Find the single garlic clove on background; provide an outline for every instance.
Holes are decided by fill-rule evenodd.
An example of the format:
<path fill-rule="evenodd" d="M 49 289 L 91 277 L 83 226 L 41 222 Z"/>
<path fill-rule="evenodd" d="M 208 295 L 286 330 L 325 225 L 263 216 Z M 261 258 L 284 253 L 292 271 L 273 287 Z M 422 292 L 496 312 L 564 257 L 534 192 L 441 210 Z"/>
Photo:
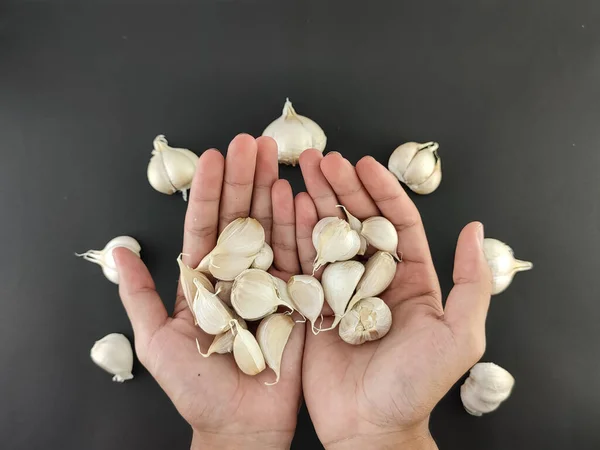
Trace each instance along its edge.
<path fill-rule="evenodd" d="M 493 363 L 477 363 L 470 371 L 469 377 L 465 381 L 460 390 L 462 403 L 465 409 L 469 414 L 477 416 L 494 411 L 504 401 L 509 397 L 512 391 L 515 381 L 512 375 L 507 371 L 501 367 Z"/>
<path fill-rule="evenodd" d="M 262 136 L 268 136 L 272 138 L 276 141 L 278 149 L 278 158 L 280 163 L 287 164 L 296 165 L 302 152 L 307 149 L 314 148 L 322 152 L 325 148 L 327 139 L 325 134 L 319 125 L 312 120 L 296 113 L 289 99 L 286 99 L 281 116 L 270 124 L 263 132 Z"/>
<path fill-rule="evenodd" d="M 76 253 L 75 256 L 82 257 L 87 261 L 92 262 L 101 266 L 105 277 L 115 284 L 119 284 L 119 277 L 112 252 L 116 247 L 125 247 L 139 257 L 140 256 L 141 246 L 135 239 L 129 236 L 119 236 L 109 241 L 102 250 L 89 250 L 81 254 Z"/>
<path fill-rule="evenodd" d="M 202 352 L 197 338 L 196 343 L 198 351 L 203 357 L 209 357 L 212 353 L 222 354 L 231 353 L 233 350 L 233 344 L 235 336 L 234 326 L 224 332 L 220 334 L 215 336 L 211 345 L 206 353 Z M 242 328 L 247 329 L 247 325 L 245 321 L 236 315 L 235 319 Z"/>
<path fill-rule="evenodd" d="M 511 283 L 516 272 L 531 270 L 534 266 L 531 262 L 515 259 L 513 251 L 508 245 L 496 239 L 490 238 L 485 238 L 483 244 L 484 253 L 492 274 L 492 295 L 498 294 L 504 291 Z"/>
<path fill-rule="evenodd" d="M 253 261 L 251 265 L 252 268 L 256 268 L 265 271 L 269 269 L 273 263 L 274 256 L 273 251 L 269 244 L 265 242 L 261 248 L 261 249 Z"/>
<path fill-rule="evenodd" d="M 420 144 L 415 142 L 408 142 L 396 148 L 390 157 L 388 164 L 388 168 L 400 181 L 404 183 L 414 192 L 423 195 L 433 192 L 439 185 L 441 181 L 441 160 L 437 151 L 440 145 L 435 142 L 429 142 L 424 144 Z"/>
<path fill-rule="evenodd" d="M 192 314 L 194 317 L 193 303 L 197 290 L 194 280 L 196 279 L 200 283 L 210 292 L 214 292 L 214 289 L 209 279 L 205 275 L 198 271 L 191 268 L 183 263 L 181 253 L 177 259 L 177 261 L 180 271 L 180 282 L 185 299 Z M 196 321 L 195 316 L 194 319 Z"/>
<path fill-rule="evenodd" d="M 227 281 L 219 280 L 215 285 L 215 292 L 219 297 L 227 306 L 231 307 L 231 289 L 233 285 L 233 281 Z"/>
<path fill-rule="evenodd" d="M 396 262 L 389 252 L 378 251 L 370 257 L 365 266 L 365 271 L 356 287 L 356 291 L 349 304 L 346 310 L 351 310 L 360 299 L 370 297 L 375 297 L 384 292 L 394 279 L 396 272 Z"/>
<path fill-rule="evenodd" d="M 257 320 L 275 312 L 279 305 L 285 306 L 289 308 L 293 311 L 293 306 L 280 297 L 277 287 L 275 279 L 267 272 L 257 269 L 247 269 L 240 274 L 235 280 L 232 287 L 231 296 L 231 302 L 233 307 L 238 315 L 247 320 Z"/>
<path fill-rule="evenodd" d="M 367 242 L 377 249 L 390 253 L 396 260 L 400 260 L 397 254 L 398 240 L 398 235 L 395 226 L 386 217 L 376 216 L 366 219 L 362 224 L 362 229 L 361 234 L 366 238 Z"/>
<path fill-rule="evenodd" d="M 147 175 L 150 185 L 159 192 L 170 195 L 178 191 L 182 192 L 183 199 L 187 201 L 187 191 L 191 186 L 196 167 L 198 156 L 194 153 L 187 149 L 177 148 L 170 147 L 164 135 L 159 135 L 153 140 L 154 147 L 150 161 L 147 170 Z"/>
<path fill-rule="evenodd" d="M 197 290 L 193 303 L 193 310 L 195 318 L 200 328 L 205 332 L 212 335 L 217 335 L 223 333 L 231 327 L 231 322 L 234 318 L 232 311 L 224 304 L 216 294 L 206 289 L 198 279 L 193 280 Z"/>
<path fill-rule="evenodd" d="M 339 336 L 346 342 L 353 345 L 360 345 L 367 341 L 371 341 L 380 339 L 388 333 L 391 327 L 392 321 L 392 315 L 388 306 L 380 299 L 376 297 L 370 297 L 361 300 L 353 306 L 353 308 L 346 313 L 339 324 Z"/>
<path fill-rule="evenodd" d="M 336 262 L 327 266 L 323 272 L 321 282 L 324 293 L 324 298 L 332 309 L 335 316 L 332 325 L 328 328 L 320 330 L 325 331 L 335 328 L 342 318 L 353 293 L 365 271 L 365 266 L 361 263 L 357 261 L 345 261 L 343 262 Z"/>
<path fill-rule="evenodd" d="M 297 311 L 310 321 L 313 334 L 317 334 L 315 327 L 315 322 L 320 315 L 324 302 L 324 292 L 321 283 L 315 278 L 309 275 L 293 275 L 289 280 L 287 284 L 287 289 L 293 305 Z"/>
<path fill-rule="evenodd" d="M 357 255 L 361 247 L 360 235 L 354 230 L 352 230 L 348 222 L 338 218 L 325 218 L 320 220 L 313 230 L 312 237 L 312 241 L 317 253 L 313 267 L 313 273 L 325 264 L 340 261 L 345 261 L 350 259 Z"/>
<path fill-rule="evenodd" d="M 243 328 L 235 320 L 235 335 L 233 345 L 233 354 L 237 365 L 244 374 L 253 376 L 263 371 L 266 367 L 265 360 L 259 345 L 255 337 L 247 330 Z"/>
<path fill-rule="evenodd" d="M 113 381 L 118 382 L 123 382 L 133 378 L 132 372 L 133 364 L 133 351 L 130 342 L 124 335 L 117 333 L 111 333 L 101 339 L 96 341 L 90 352 L 90 356 L 93 362 L 110 374 L 114 375 Z"/>
<path fill-rule="evenodd" d="M 264 383 L 267 385 L 272 385 L 277 384 L 280 378 L 280 368 L 284 350 L 289 338 L 295 323 L 288 314 L 273 314 L 264 318 L 260 323 L 257 330 L 256 337 L 267 365 L 275 372 L 276 380 L 271 383 Z"/>

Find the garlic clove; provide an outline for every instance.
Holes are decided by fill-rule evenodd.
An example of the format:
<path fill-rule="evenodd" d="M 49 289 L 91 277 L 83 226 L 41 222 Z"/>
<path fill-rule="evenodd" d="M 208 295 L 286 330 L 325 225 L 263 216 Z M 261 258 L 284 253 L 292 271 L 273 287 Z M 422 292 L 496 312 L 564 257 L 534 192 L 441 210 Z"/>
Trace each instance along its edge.
<path fill-rule="evenodd" d="M 404 174 L 404 178 L 409 186 L 410 185 L 417 186 L 425 182 L 433 173 L 438 159 L 434 156 L 438 148 L 438 143 L 432 143 L 428 145 L 420 148 L 411 161 Z"/>
<path fill-rule="evenodd" d="M 366 252 L 368 247 L 368 242 L 366 238 L 364 236 L 360 235 L 360 246 L 357 255 L 363 256 Z"/>
<path fill-rule="evenodd" d="M 266 271 L 270 268 L 273 263 L 274 256 L 273 251 L 269 244 L 265 242 L 261 248 L 261 249 L 253 261 L 251 267 Z"/>
<path fill-rule="evenodd" d="M 324 302 L 324 292 L 321 283 L 315 278 L 309 275 L 295 275 L 289 278 L 287 285 L 287 289 L 293 305 L 296 310 L 310 321 L 313 334 L 318 333 L 315 327 L 315 322 L 321 314 Z"/>
<path fill-rule="evenodd" d="M 283 280 L 275 276 L 271 276 L 274 282 L 277 295 L 280 300 L 284 303 L 293 307 L 295 306 L 289 292 L 287 283 Z"/>
<path fill-rule="evenodd" d="M 336 207 L 343 209 L 344 213 L 346 214 L 347 220 L 352 230 L 356 231 L 360 234 L 362 230 L 362 223 L 359 219 L 354 216 L 342 205 L 336 205 Z"/>
<path fill-rule="evenodd" d="M 209 357 L 212 353 L 222 354 L 231 353 L 233 350 L 233 344 L 235 336 L 235 332 L 234 327 L 232 327 L 220 334 L 215 336 L 211 345 L 206 353 L 202 352 L 197 338 L 196 343 L 198 351 L 203 357 Z M 247 324 L 242 318 L 236 317 L 235 320 L 237 320 L 239 324 L 242 328 L 247 329 Z"/>
<path fill-rule="evenodd" d="M 271 385 L 277 384 L 280 378 L 280 370 L 283 353 L 295 323 L 288 314 L 272 314 L 262 320 L 258 327 L 256 335 L 257 340 L 267 365 L 275 372 L 276 378 L 274 382 L 264 384 Z"/>
<path fill-rule="evenodd" d="M 391 309 L 380 299 L 376 297 L 369 297 L 361 300 L 353 306 L 353 308 L 346 313 L 342 319 L 339 326 L 339 335 L 344 341 L 352 345 L 360 345 L 367 341 L 371 341 L 380 339 L 388 333 L 391 327 L 392 321 Z"/>
<path fill-rule="evenodd" d="M 286 99 L 281 116 L 270 124 L 264 131 L 262 135 L 271 137 L 276 141 L 278 149 L 278 158 L 280 163 L 287 164 L 296 165 L 302 152 L 307 149 L 314 148 L 322 152 L 325 148 L 327 139 L 321 127 L 312 120 L 296 113 L 289 99 Z"/>
<path fill-rule="evenodd" d="M 226 226 L 218 238 L 216 248 L 210 253 L 232 254 L 242 256 L 257 256 L 265 243 L 265 234 L 262 225 L 254 218 L 247 217 L 236 219 Z"/>
<path fill-rule="evenodd" d="M 370 257 L 365 266 L 365 271 L 357 285 L 355 294 L 349 304 L 347 310 L 351 310 L 360 299 L 370 297 L 375 297 L 384 292 L 394 279 L 396 272 L 396 262 L 389 252 L 378 251 Z"/>
<path fill-rule="evenodd" d="M 356 256 L 361 246 L 360 236 L 356 231 L 351 229 L 350 225 L 344 220 L 337 218 L 330 219 L 332 218 L 325 218 L 318 222 L 313 230 L 312 239 L 314 245 L 317 253 L 313 267 L 313 275 L 323 264 L 348 260 Z"/>
<path fill-rule="evenodd" d="M 183 263 L 181 253 L 177 259 L 177 261 L 180 271 L 180 281 L 183 292 L 189 308 L 194 316 L 193 303 L 197 290 L 194 280 L 196 279 L 210 292 L 214 292 L 214 289 L 209 279 L 203 274 L 191 268 Z"/>
<path fill-rule="evenodd" d="M 346 261 L 342 262 L 336 262 L 327 266 L 323 272 L 321 282 L 324 293 L 324 298 L 332 309 L 335 316 L 333 324 L 328 328 L 320 331 L 325 331 L 335 328 L 342 318 L 353 293 L 365 271 L 365 266 L 361 263 L 357 261 Z"/>
<path fill-rule="evenodd" d="M 147 170 L 147 175 L 150 185 L 159 192 L 169 195 L 181 190 L 184 200 L 187 200 L 187 191 L 191 186 L 198 158 L 196 154 L 187 149 L 177 148 L 170 147 L 164 135 L 158 135 L 154 140 L 154 147 L 150 161 Z"/>
<path fill-rule="evenodd" d="M 388 168 L 400 181 L 404 183 L 412 190 L 416 193 L 424 195 L 433 192 L 439 185 L 441 181 L 441 161 L 437 152 L 439 145 L 435 142 L 430 142 L 423 144 L 412 142 L 408 142 L 395 149 L 390 158 L 388 164 Z"/>
<path fill-rule="evenodd" d="M 197 290 L 193 303 L 193 310 L 195 318 L 200 328 L 207 333 L 213 335 L 217 335 L 223 333 L 231 327 L 231 322 L 234 318 L 232 311 L 222 302 L 216 294 L 207 290 L 197 278 L 193 280 Z"/>
<path fill-rule="evenodd" d="M 399 259 L 397 254 L 398 240 L 398 235 L 395 226 L 387 218 L 379 216 L 366 219 L 362 224 L 362 229 L 361 233 L 364 238 L 366 238 L 367 242 L 377 249 L 387 252 L 394 256 L 398 261 Z"/>
<path fill-rule="evenodd" d="M 392 153 L 388 162 L 388 168 L 401 182 L 406 183 L 404 175 L 410 163 L 421 147 L 430 145 L 432 143 L 421 144 L 414 142 L 407 142 L 397 147 Z"/>
<path fill-rule="evenodd" d="M 119 277 L 115 261 L 112 253 L 115 248 L 120 247 L 125 247 L 139 257 L 140 256 L 141 248 L 140 244 L 133 238 L 129 236 L 119 236 L 109 241 L 102 250 L 89 250 L 81 254 L 75 253 L 76 256 L 81 257 L 87 261 L 92 262 L 101 266 L 105 277 L 115 284 L 119 284 Z"/>
<path fill-rule="evenodd" d="M 484 253 L 492 274 L 492 295 L 498 294 L 504 291 L 511 283 L 516 272 L 531 270 L 534 266 L 530 261 L 522 261 L 514 258 L 513 250 L 506 244 L 496 239 L 490 238 L 485 238 L 483 245 Z"/>
<path fill-rule="evenodd" d="M 233 285 L 233 281 L 227 281 L 219 280 L 215 285 L 215 292 L 219 297 L 227 306 L 231 307 L 231 289 Z"/>
<path fill-rule="evenodd" d="M 247 269 L 240 274 L 235 280 L 232 287 L 231 296 L 231 302 L 234 309 L 238 315 L 247 320 L 257 320 L 275 312 L 279 305 L 285 306 L 289 308 L 293 311 L 293 306 L 280 297 L 274 277 L 264 271 L 257 269 Z"/>
<path fill-rule="evenodd" d="M 233 344 L 233 353 L 236 363 L 242 372 L 252 376 L 262 372 L 266 367 L 265 360 L 259 345 L 256 339 L 251 333 L 240 326 L 236 320 L 235 323 L 235 336 Z"/>
<path fill-rule="evenodd" d="M 237 276 L 250 267 L 254 259 L 254 256 L 245 257 L 228 253 L 221 254 L 217 253 L 212 255 L 209 266 L 209 271 L 216 279 L 224 281 L 233 281 Z"/>
<path fill-rule="evenodd" d="M 90 352 L 90 356 L 93 362 L 110 374 L 114 375 L 113 381 L 118 382 L 123 382 L 133 378 L 132 372 L 133 364 L 133 351 L 130 342 L 124 335 L 117 333 L 111 333 L 101 339 L 96 341 Z"/>
<path fill-rule="evenodd" d="M 469 376 L 461 387 L 461 399 L 466 410 L 469 414 L 477 416 L 494 411 L 504 401 L 509 397 L 512 391 L 515 381 L 511 374 L 501 367 L 493 363 L 477 363 L 471 370 Z"/>

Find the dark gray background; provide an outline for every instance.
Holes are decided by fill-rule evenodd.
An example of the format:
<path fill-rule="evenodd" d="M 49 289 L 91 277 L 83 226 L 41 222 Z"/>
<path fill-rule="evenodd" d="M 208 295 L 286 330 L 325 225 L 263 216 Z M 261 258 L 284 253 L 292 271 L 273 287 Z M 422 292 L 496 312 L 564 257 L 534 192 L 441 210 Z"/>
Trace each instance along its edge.
<path fill-rule="evenodd" d="M 164 132 L 173 144 L 199 151 L 212 146 L 223 149 L 237 132 L 259 133 L 278 114 L 287 95 L 299 111 L 315 119 L 328 134 L 328 149 L 340 151 L 353 162 L 369 153 L 385 163 L 394 147 L 407 140 L 439 140 L 445 177 L 436 194 L 415 199 L 422 213 L 445 294 L 450 290 L 454 243 L 461 227 L 475 218 L 485 223 L 487 235 L 509 242 L 520 257 L 536 262 L 535 271 L 519 275 L 506 293 L 493 299 L 488 322 L 488 348 L 484 358 L 506 367 L 517 379 L 513 396 L 492 415 L 476 419 L 464 413 L 455 387 L 432 414 L 432 431 L 441 449 L 596 449 L 600 447 L 600 347 L 598 332 L 600 291 L 598 284 L 600 125 L 600 7 L 597 1 L 501 0 L 424 1 L 268 1 L 120 2 L 4 2 L 0 8 L 0 183 L 2 253 L 0 259 L 0 362 L 0 449 L 184 449 L 189 445 L 190 430 L 146 371 L 136 363 L 134 381 L 118 386 L 88 359 L 92 342 L 109 332 L 132 333 L 114 286 L 102 277 L 99 268 L 74 257 L 72 252 L 101 247 L 115 235 L 131 234 L 142 242 L 143 254 L 167 303 L 171 306 L 178 273 L 175 260 L 180 248 L 185 204 L 180 197 L 159 195 L 148 186 L 145 173 L 154 135 Z M 301 413 L 294 448 L 320 448 L 306 412 Z M 303 187 L 298 169 L 281 169 L 299 192 Z"/>

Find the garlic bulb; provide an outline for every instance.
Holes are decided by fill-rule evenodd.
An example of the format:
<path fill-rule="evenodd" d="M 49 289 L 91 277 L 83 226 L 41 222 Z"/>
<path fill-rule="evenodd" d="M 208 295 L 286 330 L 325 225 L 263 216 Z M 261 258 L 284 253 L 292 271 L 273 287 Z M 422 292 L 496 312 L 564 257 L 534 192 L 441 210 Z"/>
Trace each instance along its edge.
<path fill-rule="evenodd" d="M 437 152 L 439 145 L 435 142 L 429 142 L 424 144 L 420 144 L 415 142 L 408 142 L 396 148 L 389 159 L 388 168 L 400 181 L 404 183 L 415 193 L 424 195 L 432 192 L 436 190 L 440 183 L 442 178 L 441 165 L 441 160 Z"/>
<path fill-rule="evenodd" d="M 507 371 L 501 367 L 493 363 L 477 363 L 470 371 L 469 376 L 461 387 L 460 393 L 462 402 L 465 409 L 469 414 L 476 416 L 480 416 L 484 413 L 488 413 L 497 409 L 499 405 L 509 397 L 515 382 L 513 376 Z"/>
<path fill-rule="evenodd" d="M 335 316 L 333 323 L 329 328 L 320 331 L 325 331 L 335 328 L 342 318 L 353 293 L 365 271 L 365 266 L 361 263 L 357 261 L 346 261 L 342 262 L 338 262 L 328 265 L 323 272 L 321 282 L 324 293 L 324 298 L 332 309 Z"/>
<path fill-rule="evenodd" d="M 267 365 L 275 372 L 276 378 L 274 382 L 264 384 L 271 385 L 277 384 L 280 378 L 280 369 L 283 352 L 288 341 L 295 323 L 288 314 L 273 314 L 263 319 L 260 323 L 257 330 L 256 337 L 261 350 Z"/>
<path fill-rule="evenodd" d="M 314 148 L 322 152 L 325 148 L 327 139 L 321 127 L 309 118 L 297 114 L 292 105 L 289 99 L 286 99 L 281 116 L 270 124 L 264 131 L 262 135 L 271 137 L 276 141 L 278 149 L 278 158 L 281 163 L 295 166 L 299 159 L 300 154 L 307 149 Z"/>
<path fill-rule="evenodd" d="M 346 342 L 353 345 L 359 345 L 365 342 L 380 339 L 388 333 L 391 327 L 392 319 L 392 315 L 388 306 L 380 299 L 376 297 L 369 297 L 361 300 L 357 303 L 345 314 L 340 323 L 339 330 L 340 337 Z"/>
<path fill-rule="evenodd" d="M 245 374 L 253 376 L 261 372 L 266 368 L 264 356 L 256 339 L 249 331 L 243 328 L 235 320 L 234 324 L 236 329 L 233 345 L 233 354 L 237 365 Z"/>
<path fill-rule="evenodd" d="M 317 279 L 309 275 L 295 275 L 289 278 L 287 285 L 287 290 L 292 301 L 294 308 L 307 319 L 310 321 L 313 333 L 317 334 L 315 327 L 315 320 L 321 315 L 321 311 L 324 303 L 324 294 L 323 287 Z"/>
<path fill-rule="evenodd" d="M 93 362 L 110 374 L 114 375 L 112 380 L 116 382 L 123 382 L 133 378 L 132 372 L 133 364 L 133 353 L 131 345 L 129 341 L 124 335 L 117 333 L 112 333 L 95 342 L 90 352 L 90 356 Z"/>
<path fill-rule="evenodd" d="M 360 237 L 356 231 L 351 229 L 350 225 L 345 221 L 341 219 L 328 217 L 320 220 L 314 227 L 312 235 L 312 241 L 317 253 L 313 267 L 313 275 L 323 264 L 348 260 L 356 256 L 361 247 Z"/>
<path fill-rule="evenodd" d="M 216 294 L 207 290 L 197 278 L 192 281 L 196 285 L 197 291 L 193 303 L 193 310 L 196 321 L 202 330 L 209 334 L 216 335 L 221 334 L 231 327 L 231 321 L 235 318 L 229 309 L 219 298 Z"/>
<path fill-rule="evenodd" d="M 247 320 L 257 320 L 275 312 L 279 305 L 285 306 L 289 308 L 293 311 L 293 307 L 279 296 L 274 279 L 271 275 L 264 271 L 257 269 L 247 269 L 240 274 L 235 280 L 232 287 L 231 296 L 231 302 L 233 307 L 238 315 Z"/>
<path fill-rule="evenodd" d="M 215 336 L 211 345 L 206 353 L 202 352 L 197 338 L 196 343 L 198 351 L 203 357 L 208 357 L 214 353 L 222 354 L 231 353 L 233 350 L 233 344 L 235 336 L 235 324 L 234 326 L 225 331 L 225 332 Z M 247 329 L 247 325 L 245 321 L 239 317 L 234 318 L 242 328 Z"/>
<path fill-rule="evenodd" d="M 361 235 L 366 238 L 367 242 L 377 249 L 390 253 L 395 259 L 400 260 L 397 254 L 398 240 L 398 235 L 395 226 L 386 217 L 376 216 L 366 219 L 362 224 Z"/>
<path fill-rule="evenodd" d="M 214 292 L 214 289 L 209 279 L 202 273 L 191 268 L 183 263 L 181 253 L 177 259 L 180 270 L 180 281 L 185 298 L 192 315 L 194 315 L 193 302 L 196 295 L 197 289 L 194 283 L 195 279 L 202 284 L 204 288 L 210 292 Z"/>
<path fill-rule="evenodd" d="M 265 271 L 269 269 L 273 263 L 274 256 L 273 251 L 269 244 L 265 242 L 257 255 L 253 261 L 251 265 L 252 268 L 256 268 Z"/>
<path fill-rule="evenodd" d="M 219 297 L 227 306 L 231 307 L 231 289 L 233 285 L 233 281 L 225 281 L 219 280 L 215 285 L 215 292 Z"/>
<path fill-rule="evenodd" d="M 124 247 L 128 249 L 139 257 L 140 255 L 141 247 L 137 241 L 133 238 L 128 236 L 121 236 L 114 238 L 107 243 L 103 250 L 89 250 L 81 254 L 76 254 L 76 256 L 81 257 L 88 261 L 92 262 L 101 266 L 105 277 L 115 284 L 119 284 L 119 277 L 114 259 L 112 253 L 113 250 L 118 247 Z"/>
<path fill-rule="evenodd" d="M 190 187 L 195 173 L 198 156 L 189 150 L 180 148 L 174 148 L 170 147 L 164 135 L 158 135 L 153 142 L 154 147 L 150 161 L 147 170 L 147 175 L 150 185 L 156 190 L 165 194 L 170 195 L 178 191 L 182 192 L 183 199 L 187 201 L 187 191 Z"/>
<path fill-rule="evenodd" d="M 370 257 L 365 266 L 365 271 L 356 288 L 356 292 L 349 304 L 347 310 L 351 310 L 356 303 L 361 299 L 369 297 L 375 297 L 382 293 L 390 285 L 394 278 L 396 273 L 396 262 L 389 252 L 378 251 Z"/>
<path fill-rule="evenodd" d="M 515 259 L 513 251 L 508 245 L 496 239 L 490 238 L 484 238 L 483 249 L 492 274 L 492 294 L 498 294 L 502 292 L 509 286 L 512 281 L 514 276 L 517 272 L 530 270 L 534 267 L 531 262 Z"/>

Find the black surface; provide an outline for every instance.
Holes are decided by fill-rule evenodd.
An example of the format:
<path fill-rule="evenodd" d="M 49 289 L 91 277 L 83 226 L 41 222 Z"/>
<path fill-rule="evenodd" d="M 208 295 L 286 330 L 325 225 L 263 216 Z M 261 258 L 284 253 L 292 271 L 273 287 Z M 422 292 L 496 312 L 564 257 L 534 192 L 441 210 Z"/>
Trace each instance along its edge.
<path fill-rule="evenodd" d="M 441 449 L 600 449 L 600 368 L 598 254 L 600 239 L 599 178 L 600 150 L 600 6 L 597 1 L 388 1 L 369 6 L 365 1 L 197 1 L 193 5 L 165 2 L 13 2 L 0 4 L 0 190 L 2 251 L 0 277 L 0 362 L 0 449 L 181 449 L 189 447 L 190 430 L 149 375 L 137 364 L 134 381 L 118 386 L 88 359 L 92 342 L 110 331 L 132 332 L 113 285 L 104 279 L 97 267 L 75 258 L 72 252 L 101 247 L 109 238 L 126 233 L 139 238 L 148 264 L 166 301 L 172 303 L 177 277 L 175 258 L 180 249 L 185 203 L 178 197 L 161 196 L 148 186 L 145 173 L 153 136 L 164 132 L 172 143 L 199 151 L 212 146 L 224 149 L 233 135 L 243 131 L 257 135 L 279 112 L 287 95 L 299 111 L 315 119 L 328 134 L 328 150 L 337 149 L 354 162 L 369 153 L 384 163 L 395 146 L 407 140 L 439 140 L 445 178 L 435 195 L 416 199 L 425 223 L 444 291 L 450 289 L 453 250 L 458 232 L 469 220 L 482 220 L 488 234 L 510 243 L 520 257 L 535 261 L 535 271 L 519 275 L 506 293 L 493 299 L 488 322 L 488 347 L 485 357 L 512 371 L 517 381 L 513 396 L 495 413 L 478 419 L 464 413 L 455 387 L 433 413 L 432 431 Z M 320 448 L 305 410 L 300 417 L 294 448 Z M 298 191 L 303 189 L 298 168 L 281 170 Z"/>

